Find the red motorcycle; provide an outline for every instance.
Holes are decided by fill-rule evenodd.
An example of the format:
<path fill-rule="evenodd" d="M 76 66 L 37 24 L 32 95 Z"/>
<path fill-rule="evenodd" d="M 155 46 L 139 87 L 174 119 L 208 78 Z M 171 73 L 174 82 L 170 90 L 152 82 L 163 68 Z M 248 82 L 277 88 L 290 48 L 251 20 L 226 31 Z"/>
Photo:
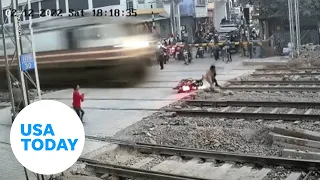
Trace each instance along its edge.
<path fill-rule="evenodd" d="M 178 93 L 182 93 L 189 92 L 193 90 L 199 90 L 197 89 L 201 86 L 203 86 L 203 78 L 199 79 L 200 80 L 196 80 L 194 79 L 191 78 L 187 79 L 183 79 L 179 82 L 177 86 L 172 89 L 178 90 Z"/>

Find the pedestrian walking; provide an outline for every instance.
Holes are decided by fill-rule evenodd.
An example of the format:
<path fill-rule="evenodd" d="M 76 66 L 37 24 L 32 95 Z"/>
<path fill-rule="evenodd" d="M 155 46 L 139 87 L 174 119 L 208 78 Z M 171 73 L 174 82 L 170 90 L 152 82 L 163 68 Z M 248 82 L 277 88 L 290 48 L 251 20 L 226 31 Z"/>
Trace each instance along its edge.
<path fill-rule="evenodd" d="M 83 117 L 85 112 L 82 110 L 81 105 L 81 104 L 84 100 L 84 96 L 83 92 L 81 95 L 80 91 L 80 87 L 81 86 L 77 85 L 74 87 L 73 98 L 73 102 L 72 104 L 75 111 L 83 123 Z"/>

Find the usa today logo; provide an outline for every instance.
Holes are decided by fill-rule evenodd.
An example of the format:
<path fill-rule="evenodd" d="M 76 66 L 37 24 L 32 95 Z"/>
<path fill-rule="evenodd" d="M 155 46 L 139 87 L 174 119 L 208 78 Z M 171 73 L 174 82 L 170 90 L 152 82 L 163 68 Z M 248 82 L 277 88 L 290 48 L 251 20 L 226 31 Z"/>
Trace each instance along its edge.
<path fill-rule="evenodd" d="M 82 153 L 85 141 L 85 135 L 83 125 L 81 121 L 73 109 L 64 104 L 57 101 L 47 100 L 42 100 L 31 104 L 24 108 L 18 115 L 12 125 L 10 135 L 11 148 L 17 160 L 25 167 L 31 171 L 35 172 L 35 173 L 47 175 L 60 173 L 66 170 L 75 163 Z"/>

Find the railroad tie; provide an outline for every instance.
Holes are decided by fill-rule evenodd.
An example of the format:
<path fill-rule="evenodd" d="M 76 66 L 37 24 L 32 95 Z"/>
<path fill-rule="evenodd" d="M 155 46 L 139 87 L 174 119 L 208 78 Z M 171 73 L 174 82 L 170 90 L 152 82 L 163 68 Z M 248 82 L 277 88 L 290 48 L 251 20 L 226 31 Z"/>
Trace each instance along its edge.
<path fill-rule="evenodd" d="M 235 112 L 239 113 L 242 112 L 246 107 L 243 107 L 241 108 Z M 236 120 L 238 121 L 244 121 L 244 119 L 242 118 L 240 119 Z"/>
<path fill-rule="evenodd" d="M 313 110 L 314 109 L 310 108 L 304 113 L 306 115 L 311 114 L 311 113 Z"/>
<path fill-rule="evenodd" d="M 266 168 L 262 168 L 262 169 L 255 173 L 256 174 L 249 175 L 246 177 L 241 178 L 238 180 L 262 180 L 266 177 L 268 173 L 272 171 L 272 169 Z"/>
<path fill-rule="evenodd" d="M 228 106 L 226 107 L 219 112 L 225 112 L 229 110 L 232 106 Z M 225 118 L 222 118 L 222 120 L 225 120 Z"/>
<path fill-rule="evenodd" d="M 279 108 L 275 108 L 269 113 L 274 114 L 279 110 Z"/>
<path fill-rule="evenodd" d="M 240 109 L 235 112 L 238 112 L 239 113 L 243 111 L 246 107 L 244 107 L 240 108 Z"/>
<path fill-rule="evenodd" d="M 253 112 L 254 113 L 259 113 L 263 108 L 264 107 L 260 107 Z M 263 119 L 258 119 L 256 122 L 260 123 L 263 122 Z"/>
<path fill-rule="evenodd" d="M 293 172 L 284 180 L 299 180 L 302 175 L 302 173 L 300 172 Z"/>
<path fill-rule="evenodd" d="M 295 110 L 297 109 L 295 108 L 294 108 L 290 109 L 290 111 L 286 114 L 294 114 Z"/>
<path fill-rule="evenodd" d="M 261 111 L 263 107 L 260 107 L 253 112 L 254 113 L 259 113 L 259 111 Z"/>
<path fill-rule="evenodd" d="M 184 175 L 191 171 L 195 170 L 195 168 L 194 170 L 195 166 L 199 164 L 199 160 L 201 159 L 198 158 L 194 158 L 190 160 L 174 170 L 173 172 L 172 170 L 172 173 L 177 174 L 184 174 Z"/>
<path fill-rule="evenodd" d="M 251 173 L 251 172 L 255 172 L 251 169 L 253 168 L 248 166 L 244 166 L 238 169 L 235 169 L 235 171 L 229 173 L 224 177 L 223 178 L 223 179 L 228 180 L 232 180 L 239 179 L 243 177 L 245 177 Z"/>
<path fill-rule="evenodd" d="M 165 161 L 164 161 L 157 165 L 151 168 L 153 169 L 150 170 L 155 171 L 164 172 L 169 173 L 174 170 L 183 165 L 185 163 L 181 162 L 180 162 L 176 160 L 167 160 Z"/>
<path fill-rule="evenodd" d="M 228 106 L 226 107 L 219 112 L 224 112 L 228 111 L 231 107 L 232 106 Z"/>
<path fill-rule="evenodd" d="M 212 173 L 216 168 L 213 162 L 209 162 L 201 163 L 200 162 L 198 158 L 193 158 L 193 159 L 183 164 L 179 167 L 172 171 L 173 174 L 177 174 L 190 176 L 203 177 L 201 178 L 206 177 L 212 175 Z"/>
<path fill-rule="evenodd" d="M 144 166 L 154 160 L 154 158 L 152 158 L 148 157 L 144 159 L 140 161 L 139 161 L 131 166 L 133 168 L 140 168 Z"/>
<path fill-rule="evenodd" d="M 213 171 L 208 172 L 207 174 L 203 174 L 204 176 L 200 178 L 207 178 L 209 179 L 213 177 L 216 179 L 224 179 L 223 177 L 232 169 L 233 165 L 233 164 L 226 163 L 222 165 L 223 166 L 218 167 Z"/>

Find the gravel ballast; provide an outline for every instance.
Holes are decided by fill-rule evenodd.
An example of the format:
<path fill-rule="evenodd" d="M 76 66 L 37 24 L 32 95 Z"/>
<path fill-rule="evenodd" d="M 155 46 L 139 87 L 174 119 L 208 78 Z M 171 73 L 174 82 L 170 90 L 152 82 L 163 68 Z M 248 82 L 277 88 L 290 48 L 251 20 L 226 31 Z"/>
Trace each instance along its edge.
<path fill-rule="evenodd" d="M 117 133 L 115 137 L 134 141 L 150 143 L 155 143 L 164 145 L 179 146 L 194 148 L 233 152 L 237 152 L 260 155 L 279 155 L 279 149 L 275 146 L 268 143 L 269 125 L 282 124 L 289 126 L 294 126 L 310 130 L 316 131 L 320 130 L 319 122 L 299 121 L 294 122 L 278 121 L 255 120 L 220 118 L 194 117 L 184 117 L 174 116 L 169 113 L 156 113 L 129 127 Z M 224 91 L 219 92 L 199 91 L 195 96 L 195 100 L 229 100 L 234 101 L 238 100 L 257 101 L 282 101 L 293 102 L 297 101 L 320 102 L 320 93 L 296 92 L 252 92 Z M 177 102 L 165 108 L 171 108 L 201 110 L 211 110 L 207 107 L 199 108 L 187 105 L 183 103 Z M 236 78 L 236 80 L 283 80 L 284 77 L 254 77 L 250 76 Z M 269 113 L 274 111 L 274 107 L 264 107 L 257 113 Z M 292 108 L 279 108 L 273 113 L 288 113 Z M 296 109 L 293 114 L 304 114 L 308 109 Z M 254 112 L 257 108 L 247 107 L 240 112 Z M 241 107 L 230 107 L 226 112 L 234 112 L 241 109 Z M 292 80 L 299 80 L 300 76 L 286 77 Z M 310 113 L 313 114 L 320 113 L 320 111 L 316 109 Z M 225 108 L 211 108 L 215 111 L 220 111 Z"/>

